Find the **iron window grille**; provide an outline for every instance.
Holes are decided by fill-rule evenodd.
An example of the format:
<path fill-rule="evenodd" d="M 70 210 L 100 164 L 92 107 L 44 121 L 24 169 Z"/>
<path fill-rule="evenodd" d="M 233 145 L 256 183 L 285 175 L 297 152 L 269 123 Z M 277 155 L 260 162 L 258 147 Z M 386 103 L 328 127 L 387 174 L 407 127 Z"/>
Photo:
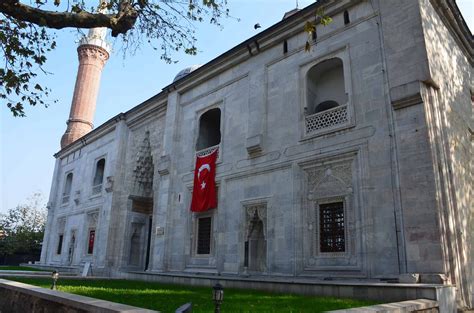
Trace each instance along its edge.
<path fill-rule="evenodd" d="M 211 246 L 211 232 L 212 218 L 210 217 L 203 217 L 198 219 L 197 246 L 197 254 L 200 255 L 205 255 L 210 254 Z"/>
<path fill-rule="evenodd" d="M 332 202 L 334 203 L 319 204 L 319 224 L 320 252 L 345 252 L 345 232 L 344 209 L 343 202 Z"/>

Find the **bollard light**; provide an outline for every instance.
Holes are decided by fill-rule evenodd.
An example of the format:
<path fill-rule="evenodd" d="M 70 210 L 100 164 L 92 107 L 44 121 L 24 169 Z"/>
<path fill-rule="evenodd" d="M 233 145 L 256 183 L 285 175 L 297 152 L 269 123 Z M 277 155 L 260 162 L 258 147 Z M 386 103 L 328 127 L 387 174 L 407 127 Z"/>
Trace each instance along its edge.
<path fill-rule="evenodd" d="M 55 270 L 56 271 L 53 271 L 51 276 L 53 281 L 51 288 L 51 290 L 57 290 L 56 283 L 57 285 L 57 281 L 59 277 L 59 273 Z"/>
<path fill-rule="evenodd" d="M 215 305 L 215 313 L 219 313 L 221 312 L 220 307 L 223 301 L 224 294 L 224 290 L 222 285 L 218 283 L 217 284 L 213 286 L 213 298 Z"/>

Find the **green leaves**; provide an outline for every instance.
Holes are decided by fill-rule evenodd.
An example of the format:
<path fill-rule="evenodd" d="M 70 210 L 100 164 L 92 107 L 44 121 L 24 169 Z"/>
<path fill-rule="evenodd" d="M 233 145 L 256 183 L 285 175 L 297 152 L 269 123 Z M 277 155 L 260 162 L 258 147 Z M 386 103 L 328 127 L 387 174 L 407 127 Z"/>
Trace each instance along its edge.
<path fill-rule="evenodd" d="M 66 3 L 60 0 L 44 0 L 22 1 L 23 11 L 12 8 L 8 1 L 0 0 L 0 27 L 0 45 L 5 61 L 0 63 L 0 98 L 14 116 L 25 116 L 25 107 L 39 105 L 48 106 L 52 101 L 47 101 L 50 90 L 41 83 L 37 74 L 41 72 L 46 73 L 43 67 L 47 60 L 47 53 L 56 47 L 55 37 L 47 27 L 58 29 L 69 27 L 79 28 L 110 27 L 112 36 L 122 42 L 122 52 L 133 54 L 145 42 L 149 43 L 153 49 L 161 51 L 161 59 L 169 63 L 176 62 L 173 58 L 173 54 L 178 51 L 193 55 L 197 54 L 195 31 L 196 22 L 207 22 L 221 27 L 220 22 L 222 17 L 228 17 L 227 0 L 195 0 L 175 1 L 153 0 L 110 0 L 100 3 L 99 7 L 88 7 L 91 2 L 83 0 L 74 0 Z M 35 16 L 22 13 L 48 4 L 56 6 L 58 12 L 43 10 L 41 14 L 36 11 Z M 98 10 L 107 8 L 108 12 L 97 14 Z"/>
<path fill-rule="evenodd" d="M 324 9 L 323 7 L 320 7 L 316 10 L 315 15 L 315 22 L 307 21 L 304 26 L 304 31 L 308 34 L 308 38 L 306 42 L 305 43 L 305 52 L 307 52 L 311 51 L 311 42 L 314 41 L 315 43 L 315 38 L 316 30 L 317 32 L 316 26 L 318 22 L 322 25 L 325 26 L 329 25 L 332 21 L 332 18 L 325 14 Z"/>
<path fill-rule="evenodd" d="M 320 18 L 320 22 L 323 26 L 327 26 L 328 25 L 332 22 L 332 18 L 326 15 L 323 7 L 320 7 L 316 12 L 316 17 L 318 17 Z"/>
<path fill-rule="evenodd" d="M 0 98 L 14 116 L 25 116 L 25 106 L 28 105 L 34 106 L 40 104 L 48 107 L 46 99 L 49 94 L 50 90 L 40 83 L 35 81 L 38 71 L 44 71 L 42 67 L 47 60 L 46 53 L 54 49 L 56 45 L 53 37 L 49 35 L 45 29 L 33 24 L 17 20 L 0 14 L 0 51 L 2 49 L 5 62 L 0 64 Z"/>
<path fill-rule="evenodd" d="M 308 33 L 311 33 L 316 31 L 316 25 L 313 23 L 309 21 L 307 21 L 304 26 L 304 31 Z"/>
<path fill-rule="evenodd" d="M 41 194 L 35 194 L 29 198 L 27 203 L 19 205 L 15 208 L 11 209 L 5 214 L 0 214 L 0 229 L 3 235 L 0 238 L 0 254 L 5 255 L 19 253 L 29 253 L 41 250 L 41 242 L 43 238 L 46 216 L 45 208 L 42 202 L 42 198 Z"/>

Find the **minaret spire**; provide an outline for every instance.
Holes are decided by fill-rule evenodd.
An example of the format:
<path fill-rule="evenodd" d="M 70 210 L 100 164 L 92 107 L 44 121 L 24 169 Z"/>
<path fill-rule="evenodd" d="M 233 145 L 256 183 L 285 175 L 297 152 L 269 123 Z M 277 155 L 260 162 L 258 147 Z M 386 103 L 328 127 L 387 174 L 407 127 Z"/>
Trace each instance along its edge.
<path fill-rule="evenodd" d="M 111 49 L 105 38 L 107 30 L 106 28 L 93 28 L 89 30 L 88 35 L 82 38 L 77 49 L 79 61 L 79 65 L 69 118 L 67 121 L 67 128 L 61 139 L 61 148 L 63 148 L 89 132 L 93 129 L 93 119 L 94 117 L 102 70 L 109 57 Z M 104 1 L 101 1 L 99 12 L 105 11 Z"/>

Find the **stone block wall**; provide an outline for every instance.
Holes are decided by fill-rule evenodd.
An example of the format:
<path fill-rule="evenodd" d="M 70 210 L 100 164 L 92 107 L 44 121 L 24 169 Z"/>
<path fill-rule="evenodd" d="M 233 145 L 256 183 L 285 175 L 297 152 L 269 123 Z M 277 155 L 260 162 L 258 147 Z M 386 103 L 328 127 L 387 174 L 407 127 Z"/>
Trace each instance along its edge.
<path fill-rule="evenodd" d="M 21 283 L 0 279 L 0 312 L 5 313 L 27 312 L 32 313 L 116 313 L 123 312 L 146 313 L 157 313 L 157 311 L 149 310 L 97 299 L 67 293 L 43 288 Z"/>

